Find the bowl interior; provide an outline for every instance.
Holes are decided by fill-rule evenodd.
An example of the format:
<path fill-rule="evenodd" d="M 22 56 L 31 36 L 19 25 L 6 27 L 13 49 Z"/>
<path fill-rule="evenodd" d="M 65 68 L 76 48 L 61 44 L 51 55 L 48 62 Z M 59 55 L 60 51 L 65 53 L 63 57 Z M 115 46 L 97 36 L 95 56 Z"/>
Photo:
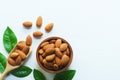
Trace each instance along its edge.
<path fill-rule="evenodd" d="M 47 38 L 40 43 L 37 49 L 36 54 L 36 58 L 38 63 L 41 68 L 47 72 L 51 73 L 55 73 L 53 74 L 58 73 L 65 71 L 70 65 L 72 61 L 73 55 L 72 47 L 70 45 L 65 39 L 58 37 L 51 37 Z M 64 68 L 57 70 L 52 70 L 45 68 L 41 62 L 40 63 L 39 54 L 40 45 L 44 42 L 52 40 L 56 40 L 57 39 L 61 39 L 63 43 L 64 42 L 68 44 L 68 46 L 70 53 L 69 57 L 70 59 L 68 63 Z"/>

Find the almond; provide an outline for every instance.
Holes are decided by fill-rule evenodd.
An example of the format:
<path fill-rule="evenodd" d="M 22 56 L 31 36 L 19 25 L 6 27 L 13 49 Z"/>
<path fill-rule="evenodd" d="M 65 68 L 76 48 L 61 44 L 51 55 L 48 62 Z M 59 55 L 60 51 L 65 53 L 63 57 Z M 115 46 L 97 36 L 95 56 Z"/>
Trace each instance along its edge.
<path fill-rule="evenodd" d="M 27 28 L 30 28 L 32 26 L 32 22 L 26 21 L 27 22 L 23 22 L 23 26 Z"/>
<path fill-rule="evenodd" d="M 46 55 L 50 55 L 50 54 L 54 53 L 55 49 L 51 47 L 49 49 L 48 47 L 45 51 Z"/>
<path fill-rule="evenodd" d="M 54 68 L 54 64 L 46 61 L 46 59 L 44 59 L 43 62 L 44 66 L 48 69 L 53 69 Z"/>
<path fill-rule="evenodd" d="M 53 44 L 51 43 L 55 44 L 56 40 L 50 40 L 50 44 Z"/>
<path fill-rule="evenodd" d="M 45 60 L 46 58 L 46 61 L 50 62 L 48 61 L 53 61 L 55 57 L 55 54 L 51 54 L 53 55 L 46 56 Z"/>
<path fill-rule="evenodd" d="M 42 64 L 43 62 L 43 57 L 41 56 L 39 56 L 39 59 Z"/>
<path fill-rule="evenodd" d="M 57 64 L 52 65 L 54 66 L 54 70 L 58 70 L 59 68 Z"/>
<path fill-rule="evenodd" d="M 25 53 L 19 50 L 14 51 L 17 52 L 23 61 L 24 59 L 25 61 L 26 57 Z"/>
<path fill-rule="evenodd" d="M 59 57 L 55 57 L 55 62 L 59 67 L 61 64 L 61 59 Z"/>
<path fill-rule="evenodd" d="M 42 32 L 38 31 L 34 32 L 33 31 L 33 36 L 36 38 L 41 38 L 43 34 Z"/>
<path fill-rule="evenodd" d="M 62 42 L 62 40 L 61 39 L 57 39 L 55 43 L 56 48 L 57 47 L 61 47 L 60 46 Z"/>
<path fill-rule="evenodd" d="M 62 57 L 62 53 L 59 48 L 55 48 L 55 53 L 57 57 L 61 58 Z"/>
<path fill-rule="evenodd" d="M 60 51 L 65 51 L 66 50 L 68 45 L 66 44 L 68 43 L 64 43 L 60 45 Z"/>
<path fill-rule="evenodd" d="M 49 48 L 54 48 L 54 44 L 48 44 L 44 46 L 43 49 L 44 50 L 45 50 Z"/>
<path fill-rule="evenodd" d="M 15 52 L 14 52 L 10 54 L 11 59 L 12 58 L 16 58 L 19 54 Z"/>
<path fill-rule="evenodd" d="M 8 63 L 12 65 L 13 66 L 17 65 L 16 64 L 14 60 L 12 58 L 8 57 Z"/>
<path fill-rule="evenodd" d="M 21 50 L 27 55 L 29 51 L 29 47 L 27 46 L 26 46 Z"/>
<path fill-rule="evenodd" d="M 62 53 L 64 54 L 68 56 L 69 56 L 70 52 L 68 48 Z"/>
<path fill-rule="evenodd" d="M 17 48 L 21 50 L 26 46 L 24 42 L 19 43 L 17 44 Z"/>
<path fill-rule="evenodd" d="M 46 45 L 50 43 L 48 42 L 43 42 L 40 46 L 40 47 L 44 47 Z"/>
<path fill-rule="evenodd" d="M 20 65 L 21 63 L 21 58 L 22 57 L 18 56 L 15 61 L 17 65 Z"/>
<path fill-rule="evenodd" d="M 61 64 L 64 66 L 66 66 L 67 65 L 69 61 L 69 57 L 67 55 L 63 55 L 61 60 Z"/>
<path fill-rule="evenodd" d="M 26 44 L 27 46 L 31 46 L 32 42 L 32 39 L 30 35 L 29 34 L 26 38 Z"/>
<path fill-rule="evenodd" d="M 49 32 L 52 30 L 54 24 L 52 23 L 50 23 L 46 25 L 45 28 L 46 31 Z"/>
<path fill-rule="evenodd" d="M 43 17 L 39 16 L 36 21 L 36 25 L 37 27 L 41 27 L 42 25 L 42 18 Z"/>
<path fill-rule="evenodd" d="M 41 49 L 38 51 L 41 56 L 44 52 L 43 49 Z"/>

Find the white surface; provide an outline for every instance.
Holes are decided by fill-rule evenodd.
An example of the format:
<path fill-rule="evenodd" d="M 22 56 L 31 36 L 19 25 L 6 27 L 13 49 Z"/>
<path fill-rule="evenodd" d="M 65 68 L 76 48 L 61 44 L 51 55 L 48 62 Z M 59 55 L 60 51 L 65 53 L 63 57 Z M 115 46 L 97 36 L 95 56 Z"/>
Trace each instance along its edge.
<path fill-rule="evenodd" d="M 39 68 L 35 58 L 36 53 L 36 49 L 39 43 L 44 39 L 50 36 L 59 36 L 64 38 L 69 41 L 69 42 L 73 48 L 74 54 L 74 58 L 72 63 L 70 67 L 70 69 L 74 69 L 78 70 L 73 80 L 120 80 L 120 27 L 120 0 L 58 0 L 6 0 L 1 0 L 0 3 L 0 52 L 4 53 L 7 57 L 7 54 L 3 46 L 2 37 L 3 33 L 7 26 L 11 26 L 9 27 L 14 31 L 18 38 L 18 40 L 24 40 L 27 35 L 30 34 L 32 35 L 32 32 L 38 30 L 44 32 L 44 28 L 43 28 L 46 24 L 50 22 L 54 22 L 55 24 L 54 29 L 49 34 L 45 33 L 42 39 L 34 39 L 33 37 L 33 52 L 30 58 L 26 64 L 32 68 Z M 35 27 L 35 21 L 37 16 L 39 16 L 39 15 L 43 16 L 43 26 L 40 30 Z M 34 24 L 32 28 L 28 30 L 22 27 L 22 22 L 27 20 L 31 20 Z M 21 80 L 21 78 L 20 79 L 15 77 L 11 75 L 7 76 L 6 80 Z M 47 73 L 42 70 L 47 77 L 47 80 L 52 80 L 52 79 L 54 75 Z M 33 74 L 31 73 L 32 74 L 24 78 L 22 78 L 22 80 L 34 80 L 33 78 Z"/>

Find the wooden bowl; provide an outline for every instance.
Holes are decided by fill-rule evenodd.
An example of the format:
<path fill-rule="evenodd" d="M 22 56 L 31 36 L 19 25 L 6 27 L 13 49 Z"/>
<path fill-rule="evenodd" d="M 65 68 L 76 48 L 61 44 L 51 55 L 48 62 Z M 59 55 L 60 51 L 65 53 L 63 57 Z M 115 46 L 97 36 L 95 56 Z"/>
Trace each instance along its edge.
<path fill-rule="evenodd" d="M 55 74 L 58 73 L 65 71 L 70 65 L 72 61 L 73 57 L 73 53 L 72 48 L 68 42 L 64 39 L 59 37 L 50 37 L 48 38 L 47 38 L 40 43 L 37 49 L 36 54 L 36 58 L 39 65 L 44 71 Z M 69 60 L 68 64 L 64 67 L 58 70 L 52 70 L 48 69 L 44 66 L 43 65 L 40 61 L 39 57 L 41 56 L 39 53 L 39 49 L 42 47 L 40 47 L 42 43 L 48 41 L 49 42 L 51 40 L 56 40 L 57 39 L 61 39 L 63 43 L 64 42 L 68 44 L 69 54 Z"/>

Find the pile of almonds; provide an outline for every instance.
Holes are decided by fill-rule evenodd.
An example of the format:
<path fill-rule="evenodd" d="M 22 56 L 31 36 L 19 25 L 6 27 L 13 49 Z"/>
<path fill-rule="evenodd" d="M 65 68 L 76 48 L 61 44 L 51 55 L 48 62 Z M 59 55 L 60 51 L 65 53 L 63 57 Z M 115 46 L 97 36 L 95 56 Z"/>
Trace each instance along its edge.
<path fill-rule="evenodd" d="M 50 70 L 59 70 L 63 68 L 69 63 L 70 57 L 70 50 L 68 44 L 61 39 L 51 39 L 53 40 L 46 41 L 41 43 L 40 48 L 38 50 L 38 54 L 40 63 L 46 68 Z"/>
<path fill-rule="evenodd" d="M 36 27 L 41 28 L 43 21 L 42 16 L 38 16 L 40 17 L 37 17 L 36 22 Z M 43 35 L 44 34 L 40 31 L 35 31 L 34 33 L 33 31 L 33 36 L 36 38 L 41 38 Z M 50 23 L 45 26 L 45 30 L 46 32 L 50 32 L 53 28 L 54 23 L 53 25 L 53 23 Z M 23 22 L 23 26 L 26 28 L 31 28 L 32 26 L 32 22 L 28 21 L 24 21 L 26 22 Z"/>
<path fill-rule="evenodd" d="M 30 46 L 32 45 L 32 39 L 30 35 L 28 35 L 26 39 L 26 41 L 20 41 L 13 50 L 8 58 L 8 63 L 12 65 L 12 66 L 16 66 L 22 64 L 20 63 L 26 59 L 28 54 L 30 50 Z"/>

